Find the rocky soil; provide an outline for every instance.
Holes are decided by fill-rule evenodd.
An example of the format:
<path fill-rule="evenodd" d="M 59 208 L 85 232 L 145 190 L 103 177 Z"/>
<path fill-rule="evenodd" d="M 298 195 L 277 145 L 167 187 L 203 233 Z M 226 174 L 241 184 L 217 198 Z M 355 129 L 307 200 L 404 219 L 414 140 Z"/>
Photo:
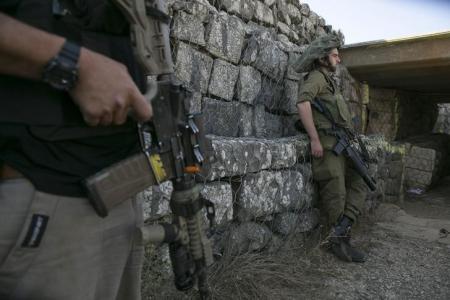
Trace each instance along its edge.
<path fill-rule="evenodd" d="M 381 205 L 369 221 L 361 225 L 355 235 L 355 244 L 367 252 L 369 256 L 367 262 L 363 264 L 352 264 L 336 261 L 331 254 L 323 253 L 315 255 L 311 253 L 312 265 L 310 276 L 316 279 L 318 284 L 300 294 L 298 298 L 313 299 L 450 299 L 450 178 L 446 178 L 434 189 L 421 195 L 407 196 L 403 209 L 393 205 L 385 204 Z"/>

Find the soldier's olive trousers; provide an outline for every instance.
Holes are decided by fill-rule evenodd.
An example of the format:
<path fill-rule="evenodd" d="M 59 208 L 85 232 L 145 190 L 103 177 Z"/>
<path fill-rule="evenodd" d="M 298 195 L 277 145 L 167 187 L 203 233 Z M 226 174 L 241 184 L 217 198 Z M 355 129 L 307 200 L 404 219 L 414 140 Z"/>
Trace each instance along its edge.
<path fill-rule="evenodd" d="M 363 210 L 367 191 L 367 187 L 363 180 L 351 166 L 351 162 L 343 155 L 337 156 L 329 150 L 324 150 L 324 154 L 322 158 L 313 158 L 312 167 L 314 180 L 319 184 L 319 192 L 320 198 L 319 202 L 322 213 L 325 215 L 329 226 L 333 226 L 341 215 L 345 214 L 355 222 Z"/>
<path fill-rule="evenodd" d="M 21 178 L 0 181 L 0 299 L 65 300 L 112 300 L 116 299 L 131 300 L 140 299 L 140 285 L 141 265 L 143 258 L 143 248 L 138 238 L 137 228 L 142 225 L 142 215 L 141 206 L 134 201 L 126 201 L 111 211 L 109 216 L 105 218 L 98 217 L 87 199 L 50 195 L 36 190 L 28 180 Z"/>

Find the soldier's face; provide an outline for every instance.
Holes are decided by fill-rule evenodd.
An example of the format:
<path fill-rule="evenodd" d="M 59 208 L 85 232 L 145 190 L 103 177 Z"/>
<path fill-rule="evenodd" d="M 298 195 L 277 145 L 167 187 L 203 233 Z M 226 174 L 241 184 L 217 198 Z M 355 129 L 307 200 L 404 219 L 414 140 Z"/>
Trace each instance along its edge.
<path fill-rule="evenodd" d="M 329 65 L 330 71 L 335 72 L 338 64 L 341 62 L 339 55 L 339 53 L 337 49 L 336 48 L 332 50 L 331 51 L 328 55 Z"/>

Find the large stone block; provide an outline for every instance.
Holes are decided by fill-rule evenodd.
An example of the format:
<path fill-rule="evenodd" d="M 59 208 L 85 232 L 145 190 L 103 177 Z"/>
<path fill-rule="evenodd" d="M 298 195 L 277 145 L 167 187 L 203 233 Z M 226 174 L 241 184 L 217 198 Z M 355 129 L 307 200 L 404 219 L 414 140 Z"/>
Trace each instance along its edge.
<path fill-rule="evenodd" d="M 240 114 L 239 129 L 238 136 L 241 137 L 249 137 L 254 135 L 253 123 L 254 113 L 253 107 L 244 103 L 244 104 L 240 105 Z"/>
<path fill-rule="evenodd" d="M 217 9 L 210 4 L 207 0 L 185 1 L 175 0 L 171 6 L 173 11 L 183 11 L 193 15 L 202 22 L 205 23 L 208 21 L 210 14 L 217 13 Z"/>
<path fill-rule="evenodd" d="M 283 81 L 279 80 L 280 81 L 275 81 L 268 77 L 262 75 L 262 83 L 260 91 L 254 102 L 255 105 L 264 105 L 264 107 L 270 110 L 281 110 L 286 106 L 285 99 L 283 96 L 284 92 Z"/>
<path fill-rule="evenodd" d="M 406 156 L 405 161 L 405 166 L 409 168 L 416 169 L 429 172 L 433 172 L 435 168 L 434 161 L 428 159 L 411 156 Z"/>
<path fill-rule="evenodd" d="M 170 215 L 170 207 L 169 205 L 173 189 L 173 185 L 170 181 L 162 182 L 159 186 L 155 185 L 137 194 L 136 197 L 139 201 L 142 201 L 143 205 L 144 220 L 156 220 L 166 216 Z"/>
<path fill-rule="evenodd" d="M 202 112 L 204 117 L 204 125 L 206 134 L 212 134 L 222 136 L 234 137 L 238 136 L 239 131 L 240 111 L 238 102 L 229 102 L 221 101 L 205 97 L 203 100 L 202 108 Z"/>
<path fill-rule="evenodd" d="M 241 254 L 246 252 L 250 252 L 259 251 L 268 245 L 272 238 L 272 233 L 266 225 L 259 224 L 252 222 L 246 222 L 231 229 L 228 241 L 228 248 L 231 253 L 235 254 Z"/>
<path fill-rule="evenodd" d="M 286 106 L 282 108 L 284 111 L 290 114 L 297 114 L 298 112 L 296 105 L 296 104 L 298 100 L 298 82 L 290 80 L 285 80 L 284 85 L 284 93 L 283 97 L 287 100 L 284 102 Z"/>
<path fill-rule="evenodd" d="M 213 137 L 212 144 L 215 155 L 215 161 L 211 164 L 210 168 L 205 175 L 207 180 L 214 180 L 219 178 L 243 175 L 249 172 L 257 172 L 263 169 L 267 169 L 271 166 L 272 160 L 272 154 L 268 145 L 264 141 L 252 138 L 238 138 L 240 139 L 217 137 Z"/>
<path fill-rule="evenodd" d="M 247 214 L 255 218 L 269 215 L 289 210 L 302 209 L 307 204 L 302 202 L 300 196 L 304 191 L 304 183 L 302 173 L 295 171 L 287 170 L 274 172 L 264 171 L 254 174 L 248 174 L 244 177 L 239 194 L 238 203 L 239 209 L 245 210 Z"/>
<path fill-rule="evenodd" d="M 416 146 L 412 146 L 410 151 L 409 156 L 411 156 L 419 158 L 427 159 L 431 161 L 435 161 L 437 154 L 436 156 L 437 151 L 433 149 L 429 148 L 425 148 Z"/>
<path fill-rule="evenodd" d="M 204 31 L 204 26 L 201 20 L 195 16 L 181 11 L 175 14 L 173 23 L 173 27 L 171 31 L 171 35 L 177 39 L 190 42 L 201 46 L 205 46 Z"/>
<path fill-rule="evenodd" d="M 258 95 L 261 89 L 261 74 L 257 70 L 250 66 L 240 65 L 239 77 L 237 87 L 237 96 L 240 101 L 250 104 L 253 104 L 255 99 Z"/>
<path fill-rule="evenodd" d="M 266 24 L 266 25 L 273 26 L 274 24 L 274 16 L 272 10 L 265 4 L 260 1 L 255 0 L 257 1 L 253 2 L 255 3 L 255 16 L 254 14 L 255 19 Z"/>
<path fill-rule="evenodd" d="M 287 64 L 287 54 L 282 51 L 275 43 L 273 34 L 269 32 L 254 32 L 247 41 L 243 55 L 243 63 L 252 65 L 266 75 L 275 80 L 280 80 L 284 76 Z"/>
<path fill-rule="evenodd" d="M 301 3 L 301 8 L 300 10 L 302 15 L 307 16 L 309 16 L 311 11 L 309 5 L 306 3 L 302 4 Z"/>
<path fill-rule="evenodd" d="M 230 63 L 224 61 L 220 59 L 216 59 L 214 62 L 211 78 L 208 90 L 210 94 L 230 101 L 233 99 L 236 82 L 239 74 L 239 68 Z"/>
<path fill-rule="evenodd" d="M 407 168 L 405 168 L 405 182 L 407 183 L 408 187 L 416 187 L 425 188 L 432 184 L 432 173 L 415 169 Z"/>
<path fill-rule="evenodd" d="M 296 81 L 300 81 L 304 79 L 303 78 L 302 74 L 295 71 L 294 66 L 297 61 L 301 55 L 303 53 L 301 52 L 294 52 L 292 51 L 288 53 L 288 63 L 286 75 L 286 78 L 292 80 Z"/>
<path fill-rule="evenodd" d="M 282 236 L 287 236 L 294 233 L 305 233 L 310 231 L 318 225 L 319 221 L 319 214 L 317 210 L 311 209 L 307 209 L 301 212 L 287 212 L 276 214 L 272 222 L 268 224 L 269 228 L 276 233 Z"/>
<path fill-rule="evenodd" d="M 288 8 L 288 12 L 291 20 L 293 24 L 300 24 L 302 20 L 302 16 L 301 12 L 295 5 L 291 4 L 287 4 Z"/>
<path fill-rule="evenodd" d="M 206 28 L 206 48 L 211 54 L 236 64 L 239 62 L 244 41 L 245 31 L 244 23 L 238 18 L 234 16 L 229 16 L 226 12 L 221 12 L 218 14 L 213 14 Z"/>
<path fill-rule="evenodd" d="M 281 137 L 283 132 L 283 125 L 281 116 L 272 114 L 267 112 L 264 105 L 256 105 L 254 112 L 254 128 L 255 136 L 259 138 L 274 138 Z"/>
<path fill-rule="evenodd" d="M 212 136 L 211 137 L 215 160 L 210 166 L 210 170 L 206 170 L 204 175 L 207 180 L 214 180 L 225 177 L 240 176 L 245 174 L 258 172 L 262 170 L 276 168 L 287 168 L 292 167 L 297 163 L 299 158 L 303 158 L 308 148 L 308 141 L 305 135 L 271 140 L 255 138 L 231 138 Z"/>
<path fill-rule="evenodd" d="M 277 6 L 277 13 L 278 21 L 284 22 L 288 26 L 292 24 L 287 4 L 285 0 L 279 0 Z"/>
<path fill-rule="evenodd" d="M 177 49 L 175 71 L 177 78 L 187 85 L 191 89 L 199 92 L 206 93 L 213 63 L 213 59 L 206 55 L 196 50 L 184 43 L 180 42 Z"/>
<path fill-rule="evenodd" d="M 286 24 L 281 22 L 278 22 L 277 25 L 278 31 L 285 35 L 286 36 L 291 40 L 295 42 L 297 42 L 299 41 L 299 37 L 297 33 Z M 284 51 L 290 51 L 295 47 L 299 47 L 296 45 L 291 43 L 288 41 L 289 44 L 293 44 L 289 46 L 286 45 L 282 48 L 280 48 Z"/>
<path fill-rule="evenodd" d="M 202 185 L 200 193 L 203 198 L 210 201 L 214 203 L 216 216 L 215 219 L 216 224 L 221 225 L 226 223 L 232 221 L 233 217 L 233 195 L 230 183 L 218 182 L 212 182 Z"/>
<path fill-rule="evenodd" d="M 253 17 L 255 10 L 255 3 L 251 0 L 220 0 L 222 1 L 218 1 L 218 4 L 229 13 L 231 14 L 235 14 L 241 17 L 245 20 L 249 20 Z"/>
<path fill-rule="evenodd" d="M 296 164 L 297 158 L 297 154 L 295 144 L 287 142 L 282 143 L 278 142 L 281 140 L 268 140 L 267 143 L 272 154 L 272 158 L 271 169 L 275 169 L 288 168 Z"/>

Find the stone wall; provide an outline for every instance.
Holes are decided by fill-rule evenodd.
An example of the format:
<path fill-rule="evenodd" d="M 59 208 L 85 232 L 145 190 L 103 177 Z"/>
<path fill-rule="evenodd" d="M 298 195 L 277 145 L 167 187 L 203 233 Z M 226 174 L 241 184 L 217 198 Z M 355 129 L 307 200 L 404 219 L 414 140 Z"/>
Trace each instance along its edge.
<path fill-rule="evenodd" d="M 430 133 L 432 132 L 435 126 L 438 114 L 438 107 L 435 100 L 432 95 L 420 94 L 392 89 L 385 89 L 368 87 L 369 98 L 367 102 L 368 117 L 366 134 L 383 134 L 388 141 L 401 140 L 413 136 Z"/>
<path fill-rule="evenodd" d="M 264 1 L 251 0 L 217 1 L 196 0 L 192 1 L 169 1 L 169 9 L 172 16 L 171 33 L 176 77 L 194 92 L 189 106 L 192 113 L 202 113 L 205 118 L 205 128 L 212 142 L 215 160 L 198 180 L 202 186 L 201 195 L 216 204 L 218 228 L 214 237 L 216 252 L 221 250 L 223 238 L 218 238 L 225 232 L 237 252 L 276 248 L 278 242 L 292 233 L 307 233 L 318 224 L 318 211 L 314 208 L 317 198 L 312 181 L 308 150 L 309 146 L 307 137 L 296 131 L 293 125 L 297 115 L 295 104 L 298 88 L 302 83 L 303 74 L 296 73 L 290 66 L 314 38 L 332 31 L 331 26 L 326 25 L 325 20 L 310 10 L 308 4 L 290 0 Z M 385 198 L 387 164 L 390 160 L 388 144 L 381 136 L 366 138 L 370 153 L 375 160 L 370 166 L 370 171 L 380 184 L 378 190 L 369 194 L 367 204 L 368 211 Z M 138 197 L 145 201 L 145 217 L 149 222 L 159 220 L 169 214 L 169 203 L 172 186 L 169 182 L 140 193 Z M 340 88 L 349 101 L 356 125 L 361 131 L 365 123 L 360 84 L 353 79 L 344 68 L 339 68 Z"/>
<path fill-rule="evenodd" d="M 433 130 L 434 133 L 444 133 L 450 135 L 450 104 L 446 103 L 442 103 L 444 104 L 438 104 L 438 116 L 434 127 Z M 450 100 L 450 95 L 449 98 Z"/>
<path fill-rule="evenodd" d="M 410 137 L 404 141 L 406 149 L 405 166 L 405 189 L 415 193 L 421 193 L 436 184 L 442 177 L 450 175 L 450 136 L 446 134 L 429 134 Z"/>

